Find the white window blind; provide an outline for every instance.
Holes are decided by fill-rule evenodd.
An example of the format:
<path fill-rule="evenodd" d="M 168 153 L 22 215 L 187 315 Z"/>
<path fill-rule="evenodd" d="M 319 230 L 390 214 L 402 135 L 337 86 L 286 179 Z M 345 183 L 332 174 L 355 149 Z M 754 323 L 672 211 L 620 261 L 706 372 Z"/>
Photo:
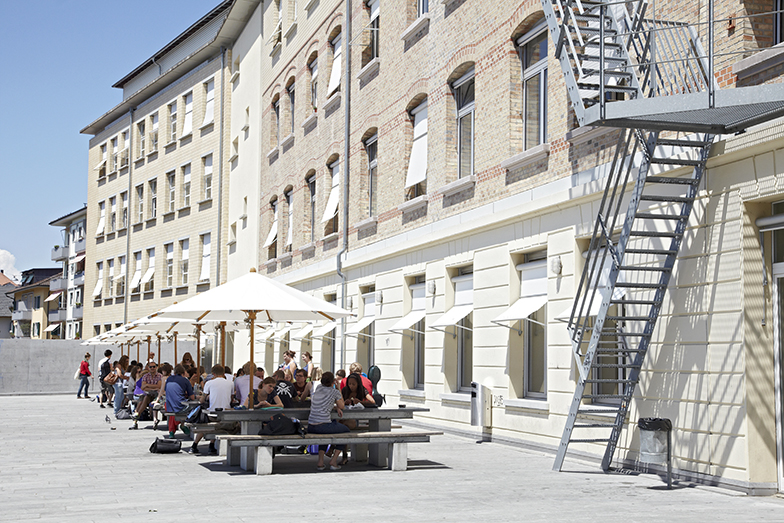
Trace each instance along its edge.
<path fill-rule="evenodd" d="M 158 130 L 158 113 L 155 113 L 152 117 L 152 131 L 155 132 Z"/>
<path fill-rule="evenodd" d="M 120 279 L 124 278 L 126 271 L 126 257 L 121 255 L 120 260 L 120 271 L 116 278 L 116 279 Z"/>
<path fill-rule="evenodd" d="M 202 235 L 202 256 L 201 269 L 200 274 L 199 281 L 208 281 L 210 278 L 210 245 L 211 237 L 210 233 Z"/>
<path fill-rule="evenodd" d="M 110 282 L 114 280 L 114 261 L 115 260 L 111 259 L 107 261 L 108 277 L 108 281 L 111 281 Z"/>
<path fill-rule="evenodd" d="M 171 243 L 170 243 L 166 245 L 166 259 L 169 260 L 173 260 L 174 254 L 173 244 Z"/>
<path fill-rule="evenodd" d="M 389 330 L 392 332 L 397 332 L 401 333 L 405 330 L 410 329 L 422 320 L 426 315 L 425 306 L 426 308 L 426 287 L 423 282 L 418 284 L 413 284 L 409 287 L 412 297 L 412 307 L 410 312 L 400 320 L 393 325 Z"/>
<path fill-rule="evenodd" d="M 213 122 L 214 118 L 214 80 L 211 80 L 205 84 L 206 96 L 206 101 L 204 119 L 202 125 L 203 127 Z"/>
<path fill-rule="evenodd" d="M 370 20 L 372 21 L 373 20 L 379 16 L 380 4 L 380 0 L 372 0 L 367 3 L 367 4 L 370 9 Z"/>
<path fill-rule="evenodd" d="M 184 96 L 185 104 L 185 115 L 183 127 L 183 136 L 186 136 L 192 133 L 192 125 L 193 97 L 193 93 L 189 93 Z"/>
<path fill-rule="evenodd" d="M 293 196 L 290 191 L 287 195 L 288 219 L 287 237 L 286 241 L 286 245 L 292 245 L 293 233 L 294 224 L 293 201 Z"/>
<path fill-rule="evenodd" d="M 141 252 L 135 252 L 134 255 L 135 271 L 131 282 L 130 289 L 132 291 L 139 287 L 142 276 L 142 266 L 141 264 L 142 260 L 141 256 Z"/>
<path fill-rule="evenodd" d="M 93 292 L 93 297 L 95 298 L 101 295 L 102 288 L 103 284 L 103 263 L 98 261 L 97 266 L 97 271 L 98 273 L 96 285 Z"/>
<path fill-rule="evenodd" d="M 182 190 L 183 206 L 185 207 L 190 206 L 190 198 L 191 176 L 191 168 L 190 163 L 183 168 L 183 177 Z"/>
<path fill-rule="evenodd" d="M 547 301 L 547 264 L 546 260 L 524 263 L 517 266 L 521 276 L 520 297 L 516 302 L 499 316 L 491 321 L 495 323 L 507 321 L 512 321 L 527 320 L 529 316 L 543 307 Z"/>
<path fill-rule="evenodd" d="M 336 91 L 340 85 L 342 71 L 341 58 L 342 54 L 341 49 L 341 35 L 338 35 L 332 42 L 334 50 L 333 56 L 332 67 L 330 78 L 327 91 L 327 97 L 331 96 Z"/>
<path fill-rule="evenodd" d="M 455 288 L 455 299 L 454 306 L 431 325 L 432 328 L 444 331 L 447 327 L 455 325 L 473 311 L 473 274 L 452 277 Z"/>
<path fill-rule="evenodd" d="M 405 188 L 411 187 L 426 180 L 427 171 L 427 102 L 426 100 L 411 112 L 414 117 L 414 134 L 410 158 L 406 180 Z"/>
<path fill-rule="evenodd" d="M 154 275 L 155 265 L 155 253 L 154 249 L 148 249 L 148 267 L 146 272 L 141 280 L 141 284 L 145 285 L 151 281 Z"/>
<path fill-rule="evenodd" d="M 104 235 L 105 223 L 105 203 L 101 201 L 99 205 L 100 207 L 100 216 L 98 226 L 96 232 L 96 236 Z"/>
<path fill-rule="evenodd" d="M 181 242 L 181 255 L 180 270 L 181 276 L 180 281 L 181 285 L 187 285 L 188 281 L 189 263 L 189 240 L 184 238 Z"/>
<path fill-rule="evenodd" d="M 204 191 L 203 198 L 206 200 L 211 199 L 212 195 L 212 185 L 213 163 L 213 159 L 211 154 L 204 158 L 204 176 L 203 185 Z"/>
<path fill-rule="evenodd" d="M 322 224 L 333 218 L 337 214 L 339 202 L 339 195 L 340 177 L 339 173 L 340 169 L 339 162 L 336 162 L 330 166 L 332 173 L 332 184 L 330 193 L 323 217 L 322 218 Z"/>
<path fill-rule="evenodd" d="M 269 232 L 264 245 L 265 248 L 270 246 L 275 241 L 277 237 L 278 225 L 278 207 L 277 202 L 272 202 L 273 210 L 273 221 Z"/>

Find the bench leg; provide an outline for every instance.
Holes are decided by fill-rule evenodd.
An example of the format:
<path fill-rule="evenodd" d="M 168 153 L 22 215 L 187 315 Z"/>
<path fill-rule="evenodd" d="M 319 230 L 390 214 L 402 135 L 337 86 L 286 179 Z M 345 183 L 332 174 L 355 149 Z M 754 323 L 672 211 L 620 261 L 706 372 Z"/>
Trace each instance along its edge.
<path fill-rule="evenodd" d="M 348 446 L 351 451 L 351 459 L 355 462 L 368 462 L 368 444 L 352 444 Z"/>
<path fill-rule="evenodd" d="M 394 444 L 389 444 L 389 469 L 395 471 L 403 471 L 407 470 L 407 443 L 396 443 Z"/>
<path fill-rule="evenodd" d="M 272 474 L 273 456 L 273 447 L 265 446 L 258 448 L 256 452 L 256 475 L 268 475 Z"/>
<path fill-rule="evenodd" d="M 241 447 L 231 446 L 228 441 L 224 441 L 221 445 L 221 450 L 225 450 L 227 465 L 232 466 L 239 466 L 241 461 Z"/>
<path fill-rule="evenodd" d="M 250 471 L 255 471 L 257 448 L 253 447 L 242 446 L 240 454 L 240 466 L 243 470 Z"/>
<path fill-rule="evenodd" d="M 389 444 L 371 444 L 367 446 L 369 451 L 368 462 L 370 464 L 379 467 L 386 467 L 389 447 Z"/>

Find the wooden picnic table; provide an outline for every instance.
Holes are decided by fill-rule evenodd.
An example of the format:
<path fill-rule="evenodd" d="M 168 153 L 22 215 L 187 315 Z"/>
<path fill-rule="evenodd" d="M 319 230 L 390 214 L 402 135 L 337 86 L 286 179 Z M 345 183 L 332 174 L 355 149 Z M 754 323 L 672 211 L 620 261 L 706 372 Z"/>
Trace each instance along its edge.
<path fill-rule="evenodd" d="M 220 422 L 240 422 L 240 435 L 256 435 L 262 427 L 262 423 L 271 419 L 275 414 L 282 413 L 288 417 L 298 419 L 306 423 L 310 412 L 310 408 L 290 408 L 279 409 L 269 408 L 267 409 L 254 409 L 228 410 L 218 411 L 212 414 Z M 419 407 L 344 409 L 342 417 L 338 416 L 338 412 L 332 411 L 332 420 L 345 420 L 368 421 L 368 431 L 375 432 L 391 432 L 392 419 L 412 419 L 415 413 L 422 412 L 429 412 L 429 409 Z M 382 467 L 386 466 L 388 455 L 388 445 L 370 445 L 367 450 L 363 447 L 355 450 L 362 460 L 367 451 L 367 459 L 370 464 Z M 254 449 L 243 448 L 240 457 L 240 466 L 247 471 L 252 467 L 255 458 Z"/>

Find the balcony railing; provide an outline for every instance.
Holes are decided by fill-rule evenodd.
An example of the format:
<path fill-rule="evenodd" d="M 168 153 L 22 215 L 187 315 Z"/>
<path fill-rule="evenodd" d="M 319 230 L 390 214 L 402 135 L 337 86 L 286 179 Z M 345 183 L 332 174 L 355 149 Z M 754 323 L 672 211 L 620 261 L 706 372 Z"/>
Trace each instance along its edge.
<path fill-rule="evenodd" d="M 78 306 L 73 309 L 73 319 L 82 319 L 83 317 L 83 308 L 82 306 Z"/>
<path fill-rule="evenodd" d="M 67 289 L 67 278 L 57 278 L 50 281 L 50 292 L 62 291 Z"/>
<path fill-rule="evenodd" d="M 81 272 L 77 273 L 76 273 L 74 277 L 74 286 L 83 286 L 85 280 L 84 271 Z"/>
<path fill-rule="evenodd" d="M 20 310 L 12 312 L 12 321 L 28 321 L 32 320 L 32 310 Z"/>
<path fill-rule="evenodd" d="M 56 310 L 49 311 L 48 315 L 48 319 L 49 323 L 56 323 L 64 321 L 67 319 L 67 309 L 58 309 Z"/>
<path fill-rule="evenodd" d="M 77 240 L 74 244 L 74 253 L 77 254 L 85 252 L 86 248 L 86 240 L 84 238 Z"/>
<path fill-rule="evenodd" d="M 52 249 L 51 254 L 51 261 L 61 261 L 67 258 L 68 254 L 68 246 L 57 246 Z"/>

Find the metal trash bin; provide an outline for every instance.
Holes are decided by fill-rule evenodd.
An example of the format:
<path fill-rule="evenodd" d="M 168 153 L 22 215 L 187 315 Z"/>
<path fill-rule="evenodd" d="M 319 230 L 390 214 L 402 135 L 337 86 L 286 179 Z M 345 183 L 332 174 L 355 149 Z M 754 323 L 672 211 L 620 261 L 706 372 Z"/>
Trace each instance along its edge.
<path fill-rule="evenodd" d="M 653 464 L 667 464 L 667 480 L 668 488 L 672 487 L 671 444 L 672 425 L 671 420 L 663 418 L 640 418 L 638 421 L 638 427 L 640 431 L 640 461 Z"/>
<path fill-rule="evenodd" d="M 490 397 L 490 392 L 488 388 L 476 382 L 471 382 L 471 426 L 478 426 L 483 427 L 489 425 Z"/>

